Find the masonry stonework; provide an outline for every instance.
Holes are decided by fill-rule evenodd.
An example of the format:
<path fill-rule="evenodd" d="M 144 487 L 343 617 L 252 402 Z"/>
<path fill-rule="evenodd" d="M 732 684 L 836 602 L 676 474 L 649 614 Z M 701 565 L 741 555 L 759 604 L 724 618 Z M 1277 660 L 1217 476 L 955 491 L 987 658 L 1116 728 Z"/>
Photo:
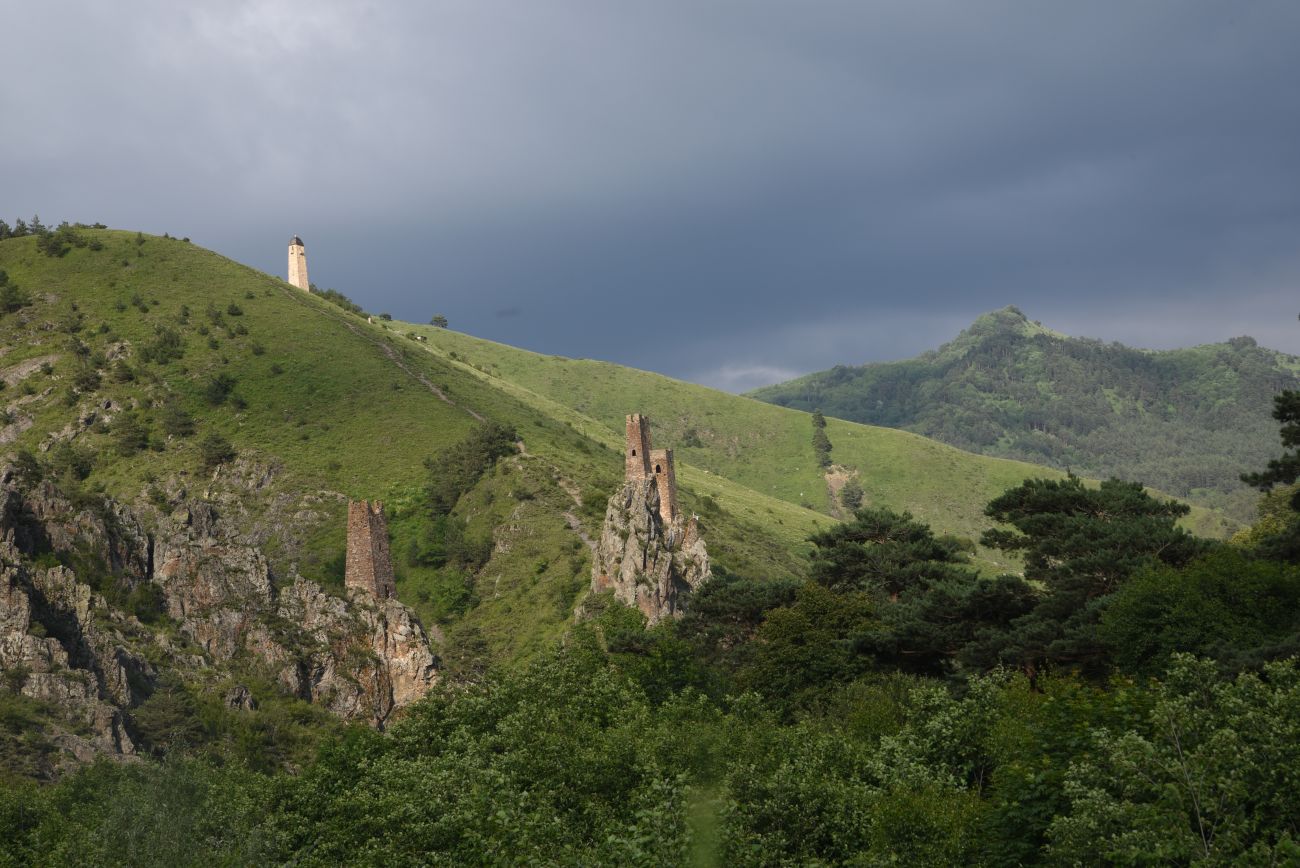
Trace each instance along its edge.
<path fill-rule="evenodd" d="M 667 523 L 673 523 L 678 515 L 678 510 L 673 453 L 671 449 L 653 449 L 650 454 L 651 472 L 659 490 L 661 518 Z"/>
<path fill-rule="evenodd" d="M 649 420 L 641 414 L 631 414 L 626 417 L 626 446 L 625 450 L 626 472 L 625 481 L 631 481 L 647 478 L 650 471 L 649 461 L 650 449 Z"/>
<path fill-rule="evenodd" d="M 386 520 L 381 502 L 349 501 L 345 574 L 345 587 L 367 592 L 379 600 L 395 597 L 395 582 L 390 553 Z"/>
<path fill-rule="evenodd" d="M 288 249 L 288 273 L 287 282 L 305 291 L 310 289 L 306 262 L 305 247 L 300 237 L 295 235 L 290 241 Z"/>
<path fill-rule="evenodd" d="M 654 479 L 659 491 L 659 509 L 662 520 L 666 523 L 672 523 L 678 516 L 676 485 L 672 450 L 652 448 L 649 419 L 640 413 L 626 416 L 625 482 L 636 482 Z"/>

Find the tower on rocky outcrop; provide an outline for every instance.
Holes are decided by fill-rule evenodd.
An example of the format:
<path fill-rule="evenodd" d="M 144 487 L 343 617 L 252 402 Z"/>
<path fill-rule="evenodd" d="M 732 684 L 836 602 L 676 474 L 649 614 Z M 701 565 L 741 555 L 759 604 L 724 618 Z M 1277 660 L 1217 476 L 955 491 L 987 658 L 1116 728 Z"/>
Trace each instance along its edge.
<path fill-rule="evenodd" d="M 648 418 L 641 414 L 631 414 L 626 417 L 625 482 L 654 479 L 659 490 L 660 514 L 664 522 L 672 523 L 678 515 L 675 475 L 672 450 L 651 448 L 650 424 Z"/>
<path fill-rule="evenodd" d="M 682 613 L 691 594 L 711 578 L 709 557 L 697 516 L 684 517 L 678 509 L 673 450 L 652 448 L 649 419 L 639 413 L 626 416 L 625 483 L 608 501 L 600 538 L 593 552 L 591 592 L 611 592 L 616 600 L 640 610 L 650 625 Z"/>
<path fill-rule="evenodd" d="M 395 596 L 395 582 L 390 553 L 386 520 L 381 501 L 349 501 L 345 571 L 345 586 L 365 591 L 380 600 Z"/>
<path fill-rule="evenodd" d="M 664 522 L 671 523 L 676 520 L 678 513 L 673 451 L 669 449 L 654 449 L 650 454 L 651 472 L 658 488 L 660 503 L 660 513 Z"/>
<path fill-rule="evenodd" d="M 287 279 L 289 283 L 305 291 L 310 289 L 306 260 L 305 247 L 300 237 L 295 235 L 288 244 L 288 275 Z"/>
<path fill-rule="evenodd" d="M 626 444 L 625 453 L 626 471 L 625 480 L 630 481 L 647 478 L 649 474 L 650 443 L 649 420 L 641 414 L 631 414 L 626 416 Z"/>

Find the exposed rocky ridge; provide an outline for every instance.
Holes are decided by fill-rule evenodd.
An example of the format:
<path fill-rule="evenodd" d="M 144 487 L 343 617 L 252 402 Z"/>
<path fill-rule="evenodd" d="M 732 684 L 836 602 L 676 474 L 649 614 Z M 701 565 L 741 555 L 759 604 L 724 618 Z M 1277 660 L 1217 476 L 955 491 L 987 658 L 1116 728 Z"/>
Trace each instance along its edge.
<path fill-rule="evenodd" d="M 423 696 L 438 679 L 437 664 L 425 632 L 413 613 L 396 600 L 376 600 L 362 593 L 339 598 L 293 572 L 276 582 L 266 557 L 253 543 L 261 534 L 240 530 L 221 510 L 239 511 L 241 500 L 219 476 L 200 499 L 176 488 L 170 515 L 144 508 L 144 522 L 134 509 L 109 500 L 67 498 L 49 481 L 25 486 L 11 470 L 0 471 L 0 671 L 8 688 L 53 707 L 67 724 L 52 739 L 71 758 L 84 761 L 100 753 L 130 755 L 139 748 L 132 733 L 131 710 L 147 699 L 165 668 L 189 675 L 211 675 L 234 663 L 263 671 L 288 693 L 319 705 L 344 718 L 382 727 L 395 711 Z M 168 618 L 154 628 L 113 606 L 96 587 L 153 598 Z M 246 468 L 232 474 L 239 487 L 253 488 L 272 471 Z M 254 701 L 251 696 L 237 699 L 242 707 Z"/>
<path fill-rule="evenodd" d="M 617 600 L 642 611 L 651 626 L 666 617 L 674 617 L 683 610 L 689 595 L 711 577 L 708 554 L 694 518 L 665 523 L 660 514 L 660 495 L 655 479 L 627 481 L 621 490 L 610 498 L 593 562 L 592 587 L 593 592 L 612 590 Z"/>

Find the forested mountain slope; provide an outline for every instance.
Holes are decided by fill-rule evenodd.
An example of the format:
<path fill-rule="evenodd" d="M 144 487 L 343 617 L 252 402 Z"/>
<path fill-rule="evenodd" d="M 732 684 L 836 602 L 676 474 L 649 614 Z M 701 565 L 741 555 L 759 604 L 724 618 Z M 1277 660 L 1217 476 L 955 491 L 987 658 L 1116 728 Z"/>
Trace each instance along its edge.
<path fill-rule="evenodd" d="M 1300 385 L 1300 359 L 1259 346 L 1246 336 L 1223 343 L 1169 351 L 1150 351 L 1059 334 L 1029 320 L 1013 306 L 982 316 L 950 343 L 909 361 L 837 367 L 751 392 L 753 397 L 782 406 L 806 410 L 820 409 L 829 416 L 912 431 L 981 454 L 1041 463 L 1092 477 L 1116 476 L 1140 482 L 1198 503 L 1224 508 L 1243 521 L 1253 517 L 1256 495 L 1239 481 L 1239 474 L 1266 461 L 1275 440 L 1275 424 L 1270 416 L 1272 395 Z"/>

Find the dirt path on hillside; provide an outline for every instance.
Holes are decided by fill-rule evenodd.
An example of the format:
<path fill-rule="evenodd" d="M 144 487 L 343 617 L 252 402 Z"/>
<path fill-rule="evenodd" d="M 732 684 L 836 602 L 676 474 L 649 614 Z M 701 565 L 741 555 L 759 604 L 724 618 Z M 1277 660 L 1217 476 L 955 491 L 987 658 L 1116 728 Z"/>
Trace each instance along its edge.
<path fill-rule="evenodd" d="M 398 351 L 386 342 L 367 335 L 354 324 L 343 320 L 343 325 L 359 337 L 370 342 L 377 347 L 399 368 L 426 388 L 433 394 L 449 405 L 461 409 L 480 422 L 486 422 L 485 417 L 469 407 L 462 407 L 453 400 L 421 373 L 415 371 L 405 363 Z"/>
<path fill-rule="evenodd" d="M 487 422 L 486 418 L 471 408 L 461 406 L 422 374 L 411 369 L 402 358 L 400 353 L 385 341 L 377 339 L 363 332 L 355 323 L 349 322 L 345 315 L 323 310 L 324 315 L 337 320 L 352 333 L 375 346 L 402 371 L 425 387 L 428 391 L 450 406 L 461 409 L 479 422 Z M 302 296 L 290 293 L 291 298 L 307 306 Z"/>
<path fill-rule="evenodd" d="M 576 513 L 571 509 L 565 509 L 561 514 L 570 530 L 574 532 L 591 551 L 595 555 L 597 544 L 585 531 Z M 580 509 L 583 504 L 583 499 L 579 488 L 576 483 L 561 474 L 556 466 L 550 465 L 555 480 L 558 485 L 573 501 L 574 509 Z M 518 461 L 520 457 L 534 457 L 528 452 L 524 441 L 520 438 L 516 443 L 519 454 L 514 460 Z"/>
<path fill-rule="evenodd" d="M 563 511 L 562 515 L 568 525 L 588 547 L 594 555 L 597 547 L 596 542 L 587 535 L 574 511 L 570 509 Z M 574 507 L 580 509 L 584 502 L 579 488 L 573 481 L 557 473 L 556 478 L 558 484 L 570 497 L 574 503 Z"/>

